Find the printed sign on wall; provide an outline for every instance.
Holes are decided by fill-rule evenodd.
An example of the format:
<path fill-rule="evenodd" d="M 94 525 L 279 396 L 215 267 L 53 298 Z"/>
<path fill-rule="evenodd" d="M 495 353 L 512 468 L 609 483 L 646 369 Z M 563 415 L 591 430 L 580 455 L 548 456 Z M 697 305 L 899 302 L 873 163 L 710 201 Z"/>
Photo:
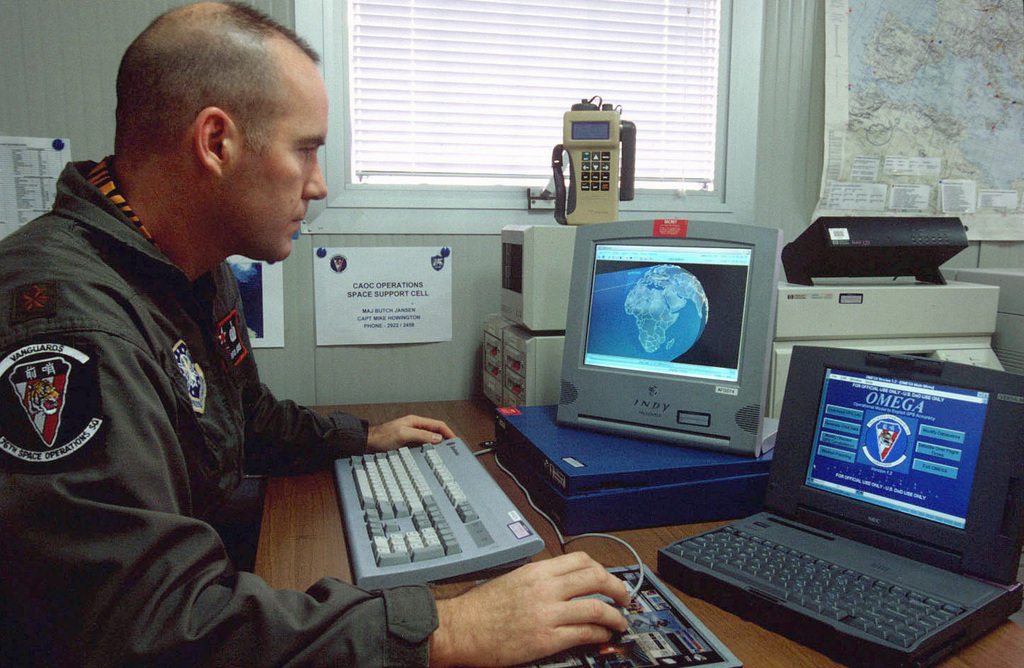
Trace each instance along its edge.
<path fill-rule="evenodd" d="M 314 249 L 314 278 L 317 345 L 348 345 L 433 342 L 448 341 L 452 338 L 452 258 L 449 247 L 319 248 Z"/>

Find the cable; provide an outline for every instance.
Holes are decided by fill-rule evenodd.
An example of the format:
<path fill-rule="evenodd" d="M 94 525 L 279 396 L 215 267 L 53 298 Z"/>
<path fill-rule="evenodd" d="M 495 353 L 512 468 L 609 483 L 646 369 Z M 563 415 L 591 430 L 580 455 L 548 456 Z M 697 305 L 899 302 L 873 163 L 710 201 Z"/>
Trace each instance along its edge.
<path fill-rule="evenodd" d="M 570 543 L 583 538 L 605 538 L 616 542 L 625 547 L 637 562 L 637 582 L 629 594 L 630 600 L 635 599 L 643 585 L 644 575 L 643 563 L 636 550 L 623 539 L 609 534 L 599 533 L 585 533 L 565 538 L 553 520 L 535 504 L 529 492 L 510 470 L 505 467 L 500 461 L 497 454 L 497 450 L 493 445 L 493 440 L 481 444 L 487 446 L 473 454 L 478 457 L 492 452 L 494 456 L 494 462 L 519 488 L 523 493 L 529 505 L 551 525 L 560 543 L 563 553 L 565 553 L 565 547 Z"/>

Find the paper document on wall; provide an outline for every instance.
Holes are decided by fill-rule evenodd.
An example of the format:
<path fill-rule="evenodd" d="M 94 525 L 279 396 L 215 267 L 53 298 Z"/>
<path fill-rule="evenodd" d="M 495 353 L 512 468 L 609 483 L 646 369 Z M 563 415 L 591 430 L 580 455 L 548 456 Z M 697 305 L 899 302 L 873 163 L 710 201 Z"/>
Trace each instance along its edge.
<path fill-rule="evenodd" d="M 416 247 L 336 248 L 318 247 L 313 252 L 317 346 L 437 342 L 452 340 L 452 255 L 449 247 Z"/>
<path fill-rule="evenodd" d="M 56 193 L 56 183 L 65 164 L 71 160 L 70 144 L 68 139 L 0 136 L 0 240 L 4 237 L 31 220 L 51 210 Z"/>

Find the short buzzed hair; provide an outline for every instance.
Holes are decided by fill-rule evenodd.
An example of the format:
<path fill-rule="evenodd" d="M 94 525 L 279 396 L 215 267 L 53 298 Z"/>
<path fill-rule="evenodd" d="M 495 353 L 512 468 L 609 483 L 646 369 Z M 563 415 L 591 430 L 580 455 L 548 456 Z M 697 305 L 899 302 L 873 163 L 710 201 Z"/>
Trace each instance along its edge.
<path fill-rule="evenodd" d="M 117 78 L 115 153 L 121 155 L 153 150 L 168 150 L 181 138 L 202 109 L 212 106 L 223 108 L 239 124 L 248 147 L 260 151 L 266 146 L 272 121 L 281 107 L 280 78 L 268 43 L 275 37 L 282 37 L 300 49 L 316 64 L 320 56 L 291 30 L 250 6 L 239 2 L 220 2 L 186 6 L 165 13 L 152 22 L 130 45 L 123 56 Z"/>

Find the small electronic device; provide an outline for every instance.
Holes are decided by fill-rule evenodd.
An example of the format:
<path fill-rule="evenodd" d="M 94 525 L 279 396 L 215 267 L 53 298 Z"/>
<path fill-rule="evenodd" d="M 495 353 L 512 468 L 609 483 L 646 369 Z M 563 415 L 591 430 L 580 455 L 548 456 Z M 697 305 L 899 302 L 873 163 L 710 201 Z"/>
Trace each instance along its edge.
<path fill-rule="evenodd" d="M 490 314 L 483 319 L 483 334 L 484 338 L 482 352 L 481 377 L 482 390 L 485 397 L 496 405 L 503 405 L 504 379 L 504 347 L 503 340 L 505 328 L 515 326 L 512 322 L 506 319 L 499 314 Z"/>
<path fill-rule="evenodd" d="M 501 231 L 502 254 L 501 297 L 501 314 L 510 321 L 521 324 L 531 331 L 564 331 L 576 227 L 550 224 L 546 225 L 507 225 Z"/>
<path fill-rule="evenodd" d="M 562 425 L 757 457 L 763 451 L 763 408 L 768 377 L 782 232 L 772 228 L 694 220 L 647 220 L 584 226 L 577 229 L 557 420 Z"/>
<path fill-rule="evenodd" d="M 368 589 L 441 581 L 475 573 L 502 570 L 523 563 L 543 548 L 545 544 L 461 439 L 450 439 L 440 443 L 405 447 L 393 451 L 337 459 L 335 473 L 350 560 L 356 585 Z"/>
<path fill-rule="evenodd" d="M 820 217 L 796 239 L 785 246 L 782 256 L 787 281 L 810 286 L 814 277 L 888 277 L 913 276 L 922 282 L 944 284 L 944 278 L 939 270 L 939 266 L 968 246 L 966 230 L 958 217 L 919 218 L 907 217 Z"/>
<path fill-rule="evenodd" d="M 559 223 L 573 225 L 618 221 L 618 201 L 631 201 L 634 195 L 635 169 L 636 129 L 634 123 L 620 119 L 620 111 L 607 103 L 593 104 L 594 98 L 573 105 L 563 118 L 563 142 L 555 146 L 552 153 L 552 166 L 556 200 L 555 217 Z M 564 180 L 563 153 L 567 153 L 570 171 L 570 182 L 567 189 Z"/>
<path fill-rule="evenodd" d="M 596 668 L 623 668 L 645 666 L 700 666 L 704 668 L 739 668 L 742 664 L 732 652 L 645 566 L 640 589 L 629 606 L 620 610 L 627 621 L 628 630 L 607 643 L 586 645 L 567 650 L 530 665 L 536 668 L 565 668 L 569 666 L 590 666 Z M 633 590 L 639 581 L 637 566 L 607 569 L 614 575 L 624 581 L 628 589 Z"/>
<path fill-rule="evenodd" d="M 1022 605 L 1022 585 L 1016 582 L 1024 525 L 1024 376 L 974 366 L 859 350 L 798 346 L 793 351 L 793 365 L 801 371 L 789 376 L 765 501 L 766 511 L 670 544 L 658 552 L 658 572 L 671 584 L 852 665 L 932 666 L 1001 623 Z"/>
<path fill-rule="evenodd" d="M 561 366 L 564 338 L 561 333 L 535 333 L 513 324 L 503 330 L 503 354 L 504 358 L 503 379 L 504 385 L 501 405 L 510 407 L 531 405 L 552 404 L 556 402 L 559 394 L 560 380 L 559 374 Z"/>

